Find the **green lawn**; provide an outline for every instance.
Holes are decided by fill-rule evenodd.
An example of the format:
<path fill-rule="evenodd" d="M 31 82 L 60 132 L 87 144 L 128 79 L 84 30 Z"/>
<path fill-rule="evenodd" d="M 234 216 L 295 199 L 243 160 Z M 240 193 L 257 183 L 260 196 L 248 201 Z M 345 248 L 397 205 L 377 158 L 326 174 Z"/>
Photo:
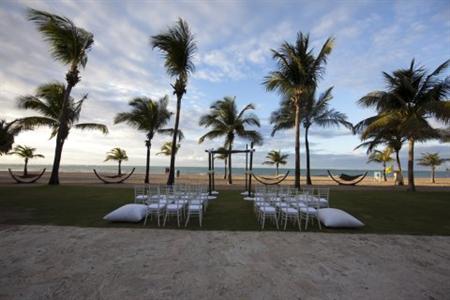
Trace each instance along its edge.
<path fill-rule="evenodd" d="M 51 187 L 47 186 L 21 187 L 0 187 L 0 224 L 37 224 L 64 225 L 88 227 L 122 227 L 143 228 L 142 224 L 111 224 L 102 220 L 103 215 L 124 204 L 131 202 L 133 198 L 133 190 L 129 188 L 116 188 L 65 186 Z M 418 192 L 414 193 L 386 191 L 331 191 L 331 207 L 341 208 L 358 218 L 366 224 L 364 228 L 356 230 L 334 230 L 324 229 L 325 232 L 339 232 L 405 234 L 450 235 L 450 192 Z M 243 201 L 238 191 L 222 191 L 218 199 L 211 202 L 204 218 L 203 230 L 258 230 L 251 202 Z M 188 229 L 199 229 L 195 218 Z M 315 226 L 307 231 L 318 231 Z M 176 228 L 173 223 L 166 228 Z M 156 227 L 152 222 L 147 228 Z M 270 225 L 267 230 L 275 230 Z"/>

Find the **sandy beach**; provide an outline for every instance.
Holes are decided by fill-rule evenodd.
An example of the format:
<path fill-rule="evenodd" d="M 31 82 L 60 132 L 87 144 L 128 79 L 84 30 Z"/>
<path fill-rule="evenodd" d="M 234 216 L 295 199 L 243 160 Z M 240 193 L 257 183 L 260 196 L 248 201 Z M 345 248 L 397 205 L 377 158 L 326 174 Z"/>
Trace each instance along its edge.
<path fill-rule="evenodd" d="M 267 232 L 203 232 L 170 230 L 104 229 L 46 226 L 2 226 L 0 230 L 0 299 L 227 299 L 446 299 L 450 292 L 450 256 L 450 237 L 429 236 L 416 236 Z"/>
<path fill-rule="evenodd" d="M 114 184 L 106 185 L 102 183 L 95 177 L 94 173 L 78 173 L 60 172 L 60 180 L 61 184 L 78 185 L 120 186 L 126 186 L 130 185 L 143 184 L 144 180 L 144 174 L 133 174 L 124 184 L 116 185 Z M 365 189 L 390 188 L 398 190 L 406 189 L 406 186 L 402 187 L 394 186 L 394 181 L 391 177 L 387 182 L 381 181 L 376 181 L 371 177 L 368 176 L 356 186 L 340 186 L 328 177 L 320 176 L 312 177 L 313 185 L 324 186 L 328 186 L 334 189 Z M 450 190 L 450 178 L 436 178 L 436 183 L 431 183 L 429 178 L 415 178 L 417 188 L 424 190 Z M 243 189 L 245 180 L 243 176 L 233 176 L 233 185 L 229 185 L 221 173 L 216 173 L 215 179 L 216 189 L 234 189 L 239 190 Z M 176 183 L 183 184 L 208 184 L 208 176 L 197 174 L 181 174 L 179 178 L 176 178 Z M 165 184 L 168 176 L 164 174 L 150 174 L 150 184 Z M 7 171 L 0 171 L 0 185 L 7 185 L 16 184 Z M 294 177 L 289 175 L 286 180 L 282 182 L 282 185 L 294 185 Z M 50 171 L 47 171 L 38 183 L 44 184 L 48 182 Z M 301 176 L 301 183 L 306 184 L 306 178 Z M 253 178 L 253 184 L 258 184 Z M 106 173 L 104 175 L 115 175 Z"/>

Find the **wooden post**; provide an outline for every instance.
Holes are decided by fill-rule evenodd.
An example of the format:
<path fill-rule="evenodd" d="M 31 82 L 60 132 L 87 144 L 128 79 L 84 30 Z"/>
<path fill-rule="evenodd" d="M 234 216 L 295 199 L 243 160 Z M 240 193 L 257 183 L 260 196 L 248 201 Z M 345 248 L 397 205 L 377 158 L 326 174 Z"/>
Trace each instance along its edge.
<path fill-rule="evenodd" d="M 208 176 L 209 180 L 208 187 L 208 194 L 211 195 L 212 189 L 212 185 L 211 178 L 212 180 L 211 174 L 212 176 L 211 171 L 211 166 L 212 168 L 211 161 L 211 151 L 209 150 L 207 150 L 208 154 Z"/>
<path fill-rule="evenodd" d="M 215 163 L 214 165 L 215 157 L 214 159 L 215 153 L 212 152 L 211 155 L 212 172 L 212 188 L 210 194 L 212 194 L 212 191 L 215 191 Z"/>
<path fill-rule="evenodd" d="M 245 191 L 248 191 L 248 144 L 246 144 L 245 161 Z"/>
<path fill-rule="evenodd" d="M 251 197 L 252 185 L 251 187 L 252 178 L 252 174 L 253 156 L 253 150 L 254 152 L 253 145 L 253 141 L 250 145 L 250 154 L 249 171 L 248 186 L 248 197 Z"/>

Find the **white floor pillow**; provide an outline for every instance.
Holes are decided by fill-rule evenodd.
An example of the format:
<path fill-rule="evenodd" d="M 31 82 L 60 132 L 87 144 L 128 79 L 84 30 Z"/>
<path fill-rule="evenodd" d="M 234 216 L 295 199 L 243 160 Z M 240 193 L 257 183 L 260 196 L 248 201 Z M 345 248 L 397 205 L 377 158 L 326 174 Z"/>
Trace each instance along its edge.
<path fill-rule="evenodd" d="M 327 227 L 350 228 L 355 228 L 365 226 L 362 222 L 346 212 L 338 209 L 332 208 L 326 208 L 322 209 L 319 209 L 318 215 L 319 221 Z"/>
<path fill-rule="evenodd" d="M 142 204 L 127 204 L 113 211 L 106 215 L 103 219 L 108 221 L 115 222 L 138 222 L 142 220 L 145 216 L 147 211 L 147 206 Z"/>

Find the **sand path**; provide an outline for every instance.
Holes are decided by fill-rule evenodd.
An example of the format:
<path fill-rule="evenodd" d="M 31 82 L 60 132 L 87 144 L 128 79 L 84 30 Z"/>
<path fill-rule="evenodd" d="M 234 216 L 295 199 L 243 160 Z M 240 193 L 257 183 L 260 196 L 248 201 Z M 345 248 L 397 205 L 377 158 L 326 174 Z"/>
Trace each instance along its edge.
<path fill-rule="evenodd" d="M 450 237 L 430 237 L 416 236 L 262 232 L 226 232 L 171 230 L 105 229 L 45 226 L 5 226 L 0 229 L 0 299 L 255 299 L 445 299 L 450 293 Z"/>

